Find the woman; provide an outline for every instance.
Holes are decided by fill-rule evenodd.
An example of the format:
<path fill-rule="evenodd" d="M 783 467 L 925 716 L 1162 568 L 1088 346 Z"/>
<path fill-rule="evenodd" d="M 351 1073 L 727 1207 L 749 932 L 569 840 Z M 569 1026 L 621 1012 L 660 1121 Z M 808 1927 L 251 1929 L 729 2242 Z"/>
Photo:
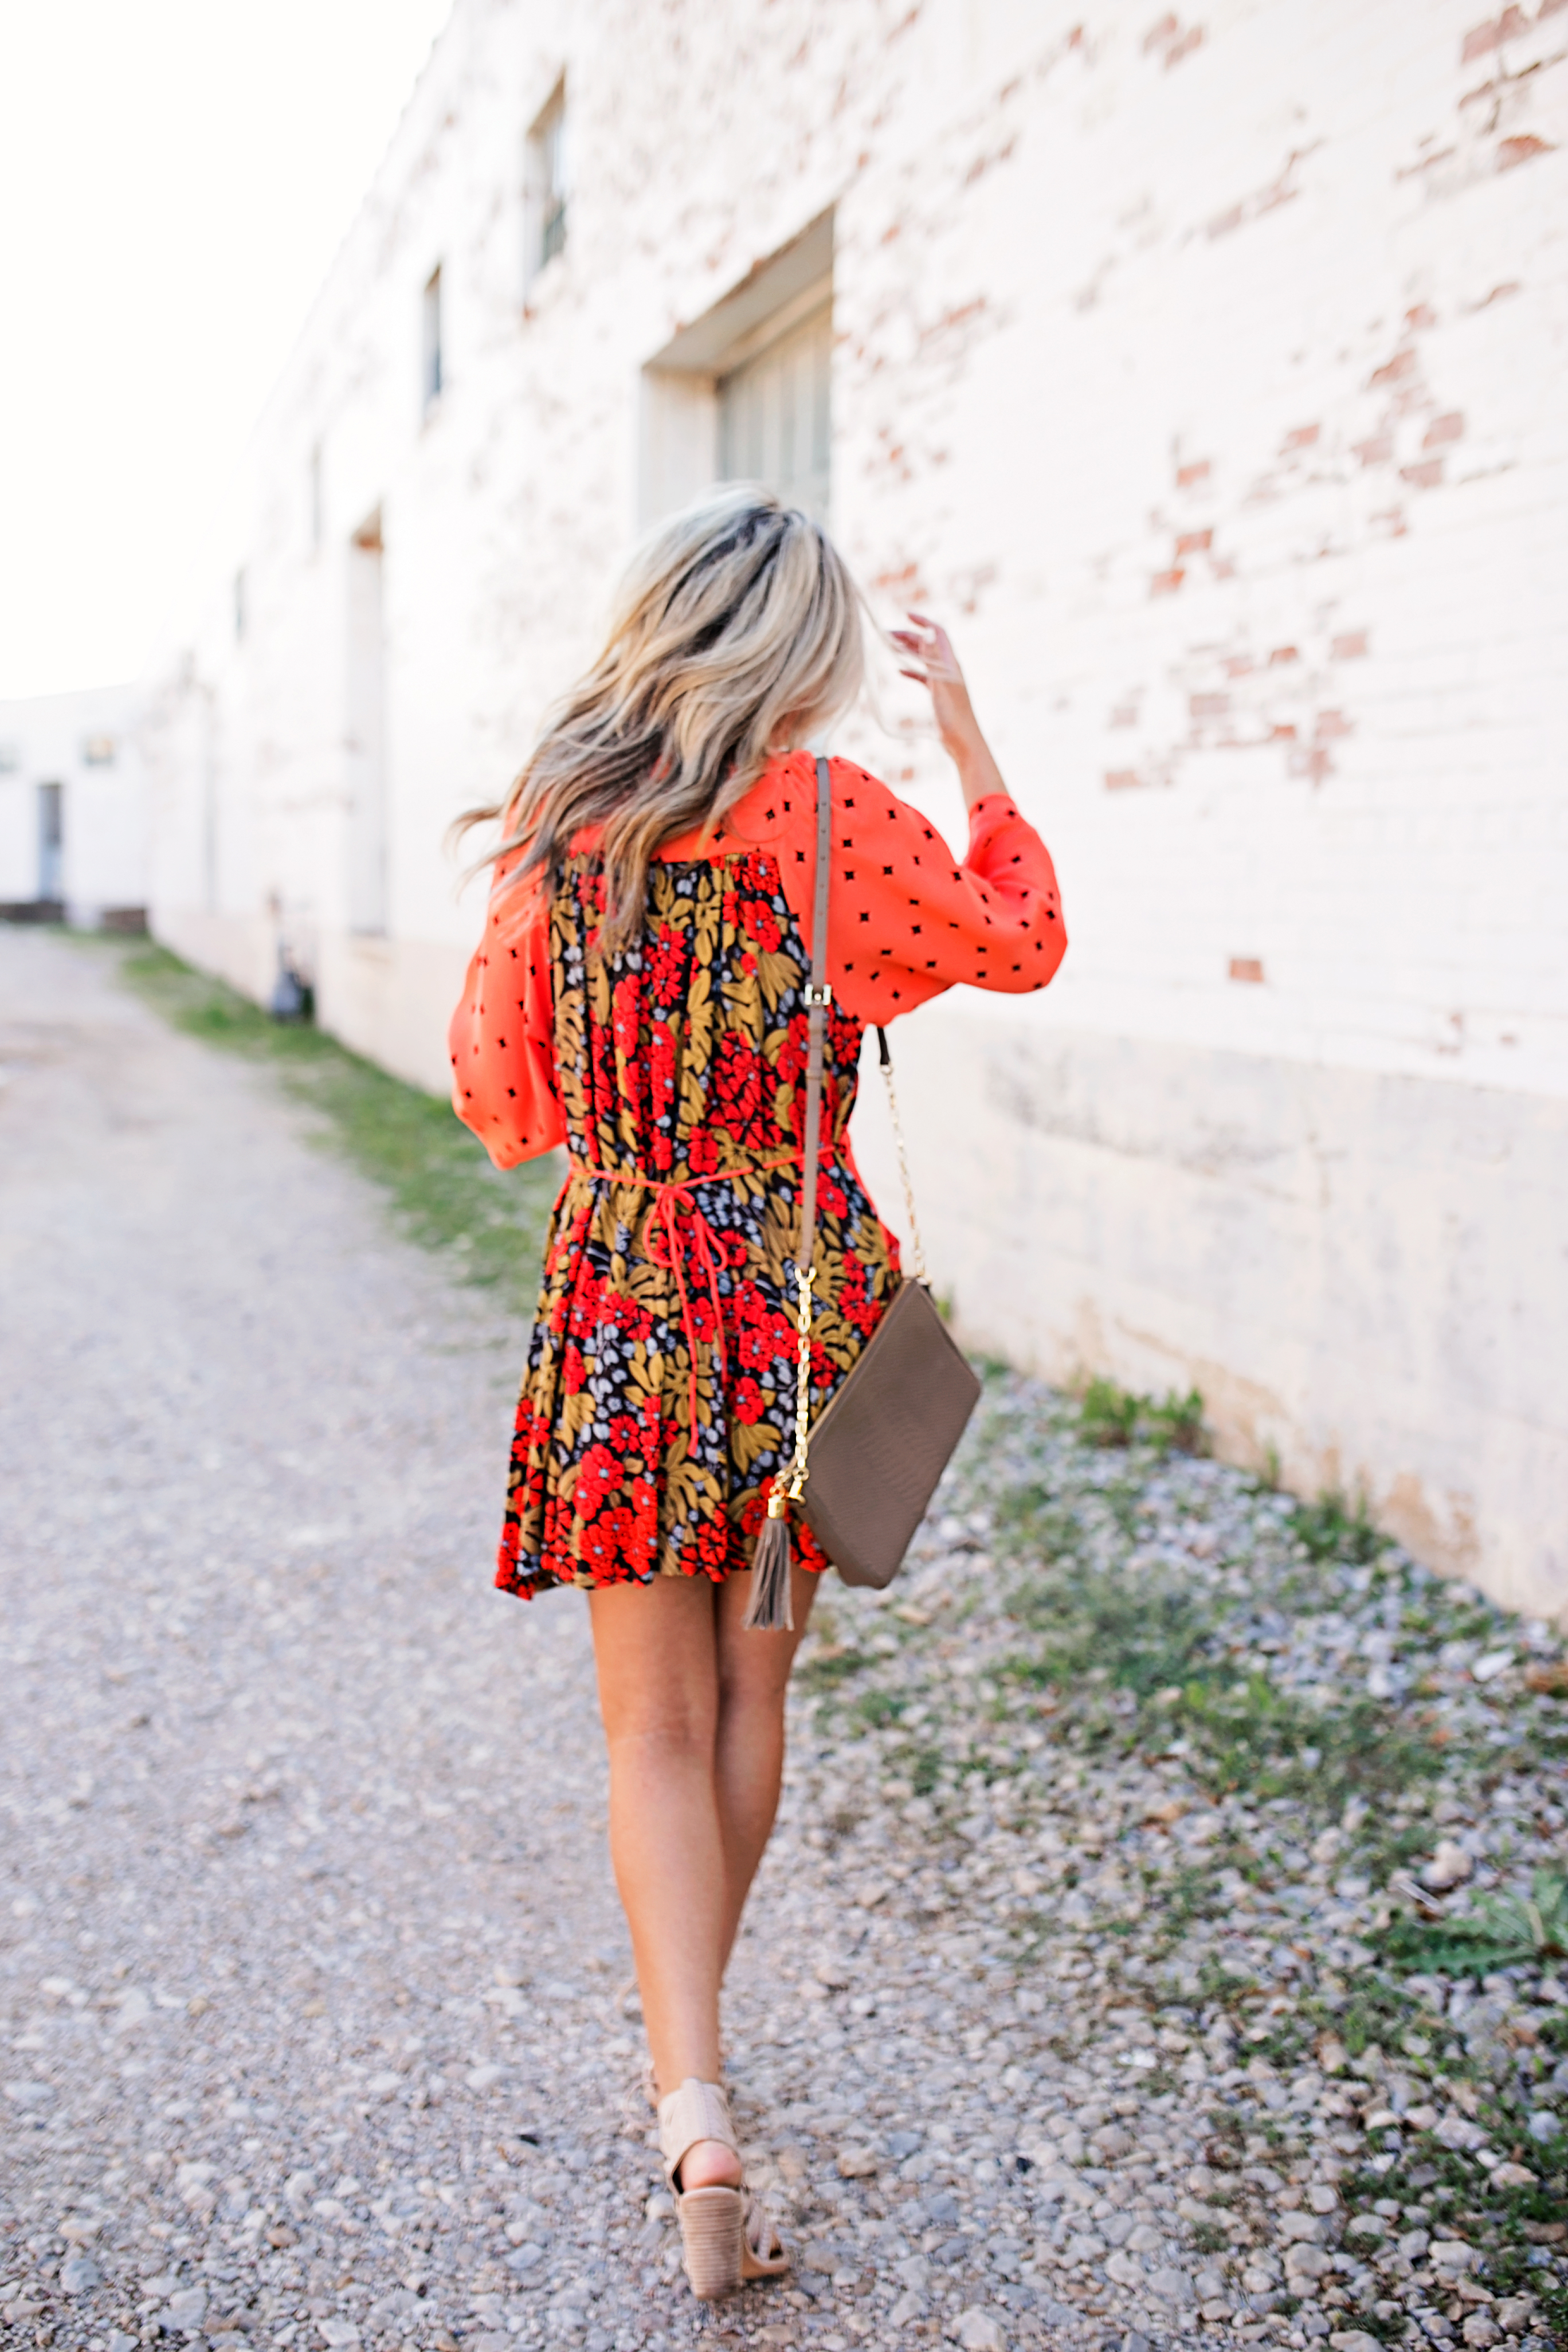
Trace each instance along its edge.
<path fill-rule="evenodd" d="M 659 530 L 633 562 L 601 657 L 559 709 L 504 803 L 471 815 L 501 825 L 487 927 L 450 1030 L 455 1108 L 503 1168 L 564 1142 L 571 1167 L 555 1210 L 519 1412 L 498 1583 L 523 1598 L 563 1583 L 587 1590 L 609 1759 L 611 1853 L 632 1937 L 667 2159 L 694 2292 L 708 2297 L 787 2265 L 768 2221 L 748 2197 L 720 2076 L 719 1995 L 742 1907 L 774 1819 L 782 1773 L 784 1689 L 825 1558 L 804 1528 L 796 1533 L 792 1630 L 745 1629 L 749 1570 L 772 1480 L 790 1460 L 796 1356 L 790 1266 L 798 1229 L 816 784 L 808 742 L 852 703 L 863 680 L 861 604 L 840 557 L 815 523 L 758 488 L 732 487 Z M 916 615 L 894 641 L 931 702 L 971 815 L 963 866 L 924 818 L 856 766 L 833 761 L 828 1036 L 819 1183 L 812 1405 L 817 1412 L 857 1360 L 898 1282 L 898 1249 L 862 1188 L 847 1139 L 864 1024 L 903 1013 L 959 981 L 1014 992 L 1044 986 L 1066 948 L 1054 875 L 1045 845 L 1008 801 L 944 633 Z"/>

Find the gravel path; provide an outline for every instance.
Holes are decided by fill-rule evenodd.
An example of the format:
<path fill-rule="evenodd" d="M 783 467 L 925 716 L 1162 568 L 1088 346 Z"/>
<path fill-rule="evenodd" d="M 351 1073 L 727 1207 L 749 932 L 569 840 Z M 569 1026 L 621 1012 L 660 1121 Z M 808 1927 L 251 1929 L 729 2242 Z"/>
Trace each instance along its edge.
<path fill-rule="evenodd" d="M 1440 2025 L 1396 2062 L 1351 2030 L 1297 2065 L 1285 2028 L 1317 1998 L 1352 2020 L 1354 1979 L 1397 1906 L 1389 1859 L 1359 1882 L 1353 1800 L 1326 1845 L 1304 1799 L 1214 1789 L 1173 1690 L 1132 1697 L 1167 1709 L 1168 1735 L 1135 1742 L 1111 1668 L 1079 1677 L 1110 1727 L 1051 1694 L 992 1505 L 1042 1473 L 1107 1574 L 1184 1575 L 1196 1591 L 1294 1559 L 1286 1508 L 1214 1465 L 1122 1456 L 1114 1496 L 1053 1398 L 1005 1382 L 894 1608 L 837 1592 L 801 1673 L 784 1811 L 737 1957 L 727 2034 L 742 2135 L 798 2257 L 794 2279 L 710 2314 L 686 2295 L 638 2081 L 642 2037 L 605 1852 L 603 1767 L 584 1610 L 568 1595 L 524 1610 L 488 1586 L 521 1331 L 392 1233 L 377 1193 L 336 1160 L 265 1073 L 173 1034 L 114 984 L 111 953 L 0 929 L 0 1240 L 5 1286 L 4 1844 L 0 1851 L 0 2340 L 116 2352 L 164 2337 L 193 2347 L 573 2347 L 614 2352 L 695 2342 L 1100 2347 L 1265 2340 L 1367 2352 L 1414 2326 L 1424 2340 L 1547 2345 L 1563 2231 L 1552 2207 L 1558 2021 L 1568 2010 L 1549 1962 L 1410 1979 Z M 1412 1919 L 1562 1854 L 1561 1769 L 1533 1732 L 1514 1769 L 1502 1854 L 1458 1763 L 1443 1786 L 1451 1895 L 1414 1887 Z M 1468 1596 L 1479 1629 L 1436 1675 L 1458 1758 L 1556 1702 L 1556 1636 L 1510 1627 Z M 1350 1669 L 1393 1706 L 1409 1681 L 1374 1573 L 1303 1650 L 1250 1626 L 1258 1673 L 1318 1695 Z M 1251 1868 L 1269 1806 L 1310 1898 L 1291 1907 Z M 1466 2203 L 1511 2195 L 1509 2271 Z M 1397 1867 L 1435 1847 L 1417 1809 Z M 1428 2128 L 1460 2187 L 1420 2164 Z"/>

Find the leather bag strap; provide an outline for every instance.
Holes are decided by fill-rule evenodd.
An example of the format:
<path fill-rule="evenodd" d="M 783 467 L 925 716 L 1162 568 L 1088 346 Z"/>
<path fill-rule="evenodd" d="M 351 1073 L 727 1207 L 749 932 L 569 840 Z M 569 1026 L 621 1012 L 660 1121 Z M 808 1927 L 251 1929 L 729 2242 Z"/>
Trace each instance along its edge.
<path fill-rule="evenodd" d="M 803 1202 L 800 1237 L 796 1255 L 797 1273 L 803 1279 L 812 1266 L 815 1252 L 826 1012 L 831 1003 L 831 990 L 826 982 L 831 846 L 831 779 L 828 759 L 819 756 L 816 761 L 817 808 L 811 973 L 806 993 L 808 1011 L 808 1050 L 804 1139 Z"/>

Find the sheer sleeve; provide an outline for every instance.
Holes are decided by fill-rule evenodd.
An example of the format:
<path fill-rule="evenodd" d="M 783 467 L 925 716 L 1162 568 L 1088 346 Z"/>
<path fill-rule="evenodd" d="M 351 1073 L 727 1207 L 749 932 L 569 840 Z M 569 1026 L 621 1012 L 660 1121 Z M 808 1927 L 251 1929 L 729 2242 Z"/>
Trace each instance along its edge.
<path fill-rule="evenodd" d="M 1054 866 L 1042 838 L 1005 794 L 989 794 L 971 813 L 968 846 L 961 863 L 928 818 L 849 761 L 832 761 L 835 845 L 829 914 L 829 961 L 834 992 L 847 1010 L 867 1023 L 886 1023 L 959 982 L 1004 992 L 1029 992 L 1044 987 L 1058 970 L 1068 943 Z M 807 876 L 816 860 L 808 811 L 800 808 L 791 827 L 805 856 L 783 859 L 785 886 L 809 939 L 811 913 Z"/>
<path fill-rule="evenodd" d="M 492 895 L 483 938 L 469 965 L 465 990 L 449 1024 L 448 1044 L 454 1075 L 453 1105 L 458 1118 L 479 1136 L 495 1164 L 505 1169 L 539 1155 L 563 1141 L 565 1130 L 556 1090 L 548 897 L 539 890 L 521 888 Z"/>

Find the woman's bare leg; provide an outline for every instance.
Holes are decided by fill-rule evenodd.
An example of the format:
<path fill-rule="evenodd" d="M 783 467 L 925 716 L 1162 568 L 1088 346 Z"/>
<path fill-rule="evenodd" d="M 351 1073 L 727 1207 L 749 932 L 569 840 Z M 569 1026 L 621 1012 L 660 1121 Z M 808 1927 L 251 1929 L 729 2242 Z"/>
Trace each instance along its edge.
<path fill-rule="evenodd" d="M 763 1633 L 745 1630 L 742 1621 L 750 1596 L 748 1578 L 735 1576 L 717 1590 L 719 1711 L 715 1757 L 715 1788 L 725 1871 L 724 1902 L 720 1948 L 720 1978 L 726 1968 L 749 1890 L 772 1831 L 779 1800 L 784 1748 L 784 1696 L 795 1651 L 806 1627 L 819 1577 L 795 1567 L 792 1573 L 793 1632 Z"/>
<path fill-rule="evenodd" d="M 772 1825 L 782 1763 L 784 1689 L 816 1581 L 796 1570 L 795 1633 L 743 1633 L 744 1579 L 716 1588 L 701 1578 L 658 1577 L 650 1586 L 620 1586 L 591 1594 L 590 1612 L 609 1759 L 611 1857 L 631 1933 L 656 2080 L 665 2093 L 688 2077 L 719 2079 L 719 1986 L 747 1890 Z M 682 2184 L 690 2189 L 740 2178 L 736 2157 L 719 2143 L 704 2142 L 689 2152 Z"/>

